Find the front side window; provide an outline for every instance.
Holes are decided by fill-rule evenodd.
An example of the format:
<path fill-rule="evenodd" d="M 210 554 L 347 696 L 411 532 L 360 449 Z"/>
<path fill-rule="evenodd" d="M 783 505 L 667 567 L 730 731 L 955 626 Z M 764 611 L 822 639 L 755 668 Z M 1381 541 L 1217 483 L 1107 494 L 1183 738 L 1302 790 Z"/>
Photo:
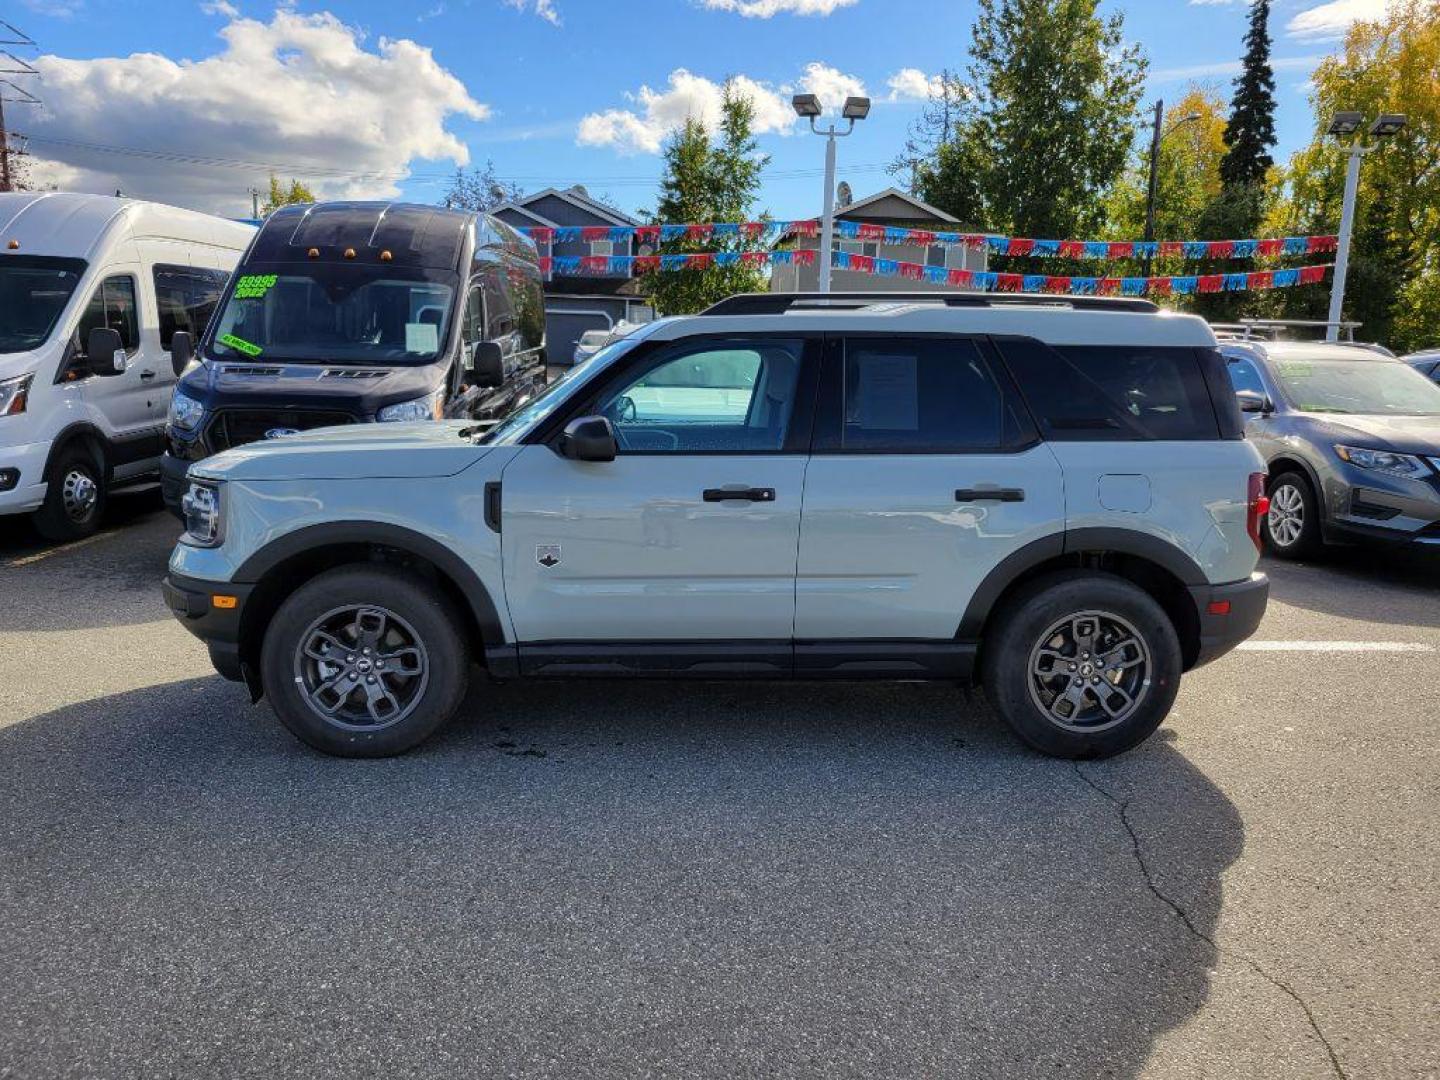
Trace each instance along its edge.
<path fill-rule="evenodd" d="M 1287 359 L 1274 362 L 1275 370 L 1286 393 L 1298 410 L 1309 412 L 1351 414 L 1440 416 L 1440 388 L 1406 364 L 1373 360 L 1317 360 Z"/>
<path fill-rule="evenodd" d="M 859 339 L 846 341 L 843 449 L 853 451 L 936 453 L 998 450 L 1006 442 L 1007 406 L 1004 393 L 976 343 L 965 339 Z"/>
<path fill-rule="evenodd" d="M 220 298 L 229 275 L 223 272 L 206 269 L 157 264 L 153 272 L 162 349 L 169 351 L 173 334 L 178 331 L 188 332 L 197 342 L 206 329 Z"/>
<path fill-rule="evenodd" d="M 218 321 L 210 350 L 214 357 L 227 360 L 268 359 L 307 363 L 345 364 L 350 363 L 421 364 L 435 361 L 445 345 L 455 291 L 456 274 L 413 267 L 388 268 L 371 266 L 323 264 L 247 264 L 238 268 L 234 286 Z"/>
<path fill-rule="evenodd" d="M 0 260 L 0 354 L 30 351 L 41 346 L 49 337 L 87 268 L 84 260 L 43 256 L 5 255 Z"/>
<path fill-rule="evenodd" d="M 91 330 L 106 327 L 117 330 L 125 353 L 133 352 L 139 346 L 139 330 L 134 277 L 127 275 L 118 275 L 107 278 L 97 286 L 89 301 L 77 327 L 76 338 L 76 350 L 83 353 L 86 348 Z"/>
<path fill-rule="evenodd" d="M 1248 360 L 1231 358 L 1227 363 L 1227 368 L 1231 383 L 1235 391 L 1250 391 L 1264 395 L 1267 391 L 1254 364 Z"/>
<path fill-rule="evenodd" d="M 768 342 L 738 341 L 686 347 L 678 356 L 671 352 L 617 390 L 604 395 L 598 411 L 612 421 L 622 453 L 658 453 L 777 452 L 782 450 L 795 402 L 804 341 L 776 339 Z"/>

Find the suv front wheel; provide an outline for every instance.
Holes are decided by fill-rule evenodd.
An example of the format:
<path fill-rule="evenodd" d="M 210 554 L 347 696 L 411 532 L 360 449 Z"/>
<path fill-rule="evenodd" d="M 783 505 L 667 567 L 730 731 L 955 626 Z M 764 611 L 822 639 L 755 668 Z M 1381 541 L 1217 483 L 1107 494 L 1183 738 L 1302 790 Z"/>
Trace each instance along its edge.
<path fill-rule="evenodd" d="M 1132 748 L 1151 735 L 1169 713 L 1178 690 L 1183 660 L 1176 632 L 1167 614 L 1152 597 L 1125 579 L 1107 573 L 1079 570 L 1046 576 L 1022 588 L 1005 607 L 994 630 L 984 641 L 982 680 L 991 703 L 1011 727 L 1031 747 L 1049 755 L 1068 759 L 1105 758 Z"/>
<path fill-rule="evenodd" d="M 324 753 L 346 757 L 382 757 L 404 753 L 424 741 L 455 712 L 464 696 L 468 677 L 468 658 L 454 607 L 428 580 L 395 567 L 367 564 L 339 568 L 316 577 L 295 591 L 280 607 L 266 631 L 260 664 L 265 692 L 281 722 L 298 738 Z"/>

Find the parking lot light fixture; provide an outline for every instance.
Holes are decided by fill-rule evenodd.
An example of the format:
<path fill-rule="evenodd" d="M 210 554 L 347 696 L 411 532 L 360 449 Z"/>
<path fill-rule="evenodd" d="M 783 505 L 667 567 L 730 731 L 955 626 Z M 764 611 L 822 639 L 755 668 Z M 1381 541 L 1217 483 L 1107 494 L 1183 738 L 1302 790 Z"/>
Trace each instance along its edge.
<path fill-rule="evenodd" d="M 848 97 L 842 109 L 842 118 L 848 122 L 843 131 L 834 123 L 824 130 L 819 127 L 816 120 L 824 113 L 817 94 L 803 94 L 792 97 L 792 107 L 801 118 L 808 119 L 812 132 L 827 139 L 824 188 L 824 205 L 819 256 L 819 292 L 830 293 L 832 280 L 836 159 L 836 139 L 853 133 L 856 122 L 867 118 L 871 107 L 870 99 L 863 97 Z"/>
<path fill-rule="evenodd" d="M 1346 150 L 1348 157 L 1340 226 L 1338 237 L 1326 336 L 1328 342 L 1338 341 L 1342 318 L 1344 294 L 1353 227 L 1361 161 L 1365 155 L 1377 148 L 1375 143 L 1367 143 L 1363 137 L 1354 137 Z M 1364 114 L 1357 111 L 1343 111 L 1335 114 L 1327 133 L 1342 139 L 1357 135 L 1364 123 Z M 1403 113 L 1380 114 L 1368 130 L 1369 137 L 1379 140 L 1393 136 L 1405 127 L 1407 119 Z"/>
<path fill-rule="evenodd" d="M 1360 127 L 1364 119 L 1363 114 L 1355 111 L 1343 111 L 1335 114 L 1328 129 L 1327 134 L 1338 137 L 1344 137 L 1354 134 Z"/>
<path fill-rule="evenodd" d="M 1383 138 L 1392 136 L 1399 133 L 1406 126 L 1407 118 L 1405 114 L 1381 114 L 1371 126 L 1368 133 L 1375 138 Z"/>

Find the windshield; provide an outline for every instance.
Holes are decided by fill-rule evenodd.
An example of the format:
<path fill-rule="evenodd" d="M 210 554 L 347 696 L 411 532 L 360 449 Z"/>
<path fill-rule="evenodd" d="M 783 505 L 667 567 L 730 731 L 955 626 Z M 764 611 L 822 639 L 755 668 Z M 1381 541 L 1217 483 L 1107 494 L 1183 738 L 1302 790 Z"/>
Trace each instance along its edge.
<path fill-rule="evenodd" d="M 210 350 L 214 358 L 248 360 L 260 358 L 333 364 L 422 364 L 434 361 L 445 347 L 456 274 L 410 267 L 396 268 L 326 264 L 249 264 L 241 266 L 217 326 Z"/>
<path fill-rule="evenodd" d="M 1440 388 L 1405 364 L 1381 361 L 1315 360 L 1294 359 L 1275 362 L 1274 367 L 1287 394 L 1299 410 L 1320 413 L 1440 416 Z"/>
<path fill-rule="evenodd" d="M 583 333 L 579 341 L 580 346 L 595 348 L 603 345 L 610 335 L 610 331 L 600 330 L 594 330 Z"/>
<path fill-rule="evenodd" d="M 47 340 L 86 269 L 86 262 L 80 259 L 36 256 L 6 255 L 0 262 L 0 353 L 15 353 L 36 349 Z"/>
<path fill-rule="evenodd" d="M 488 445 L 500 444 L 512 441 L 546 418 L 569 397 L 572 391 L 587 380 L 591 374 L 607 366 L 637 346 L 643 338 L 625 338 L 603 348 L 573 367 L 523 407 L 489 430 L 480 441 Z"/>

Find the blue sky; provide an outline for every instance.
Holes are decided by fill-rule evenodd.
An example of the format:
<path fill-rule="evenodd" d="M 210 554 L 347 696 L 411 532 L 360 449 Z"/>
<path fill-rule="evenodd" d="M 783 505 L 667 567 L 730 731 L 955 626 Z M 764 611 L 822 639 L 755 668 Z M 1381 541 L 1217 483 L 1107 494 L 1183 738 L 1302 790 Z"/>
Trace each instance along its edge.
<path fill-rule="evenodd" d="M 890 184 L 884 168 L 901 146 L 927 75 L 964 64 L 975 5 L 972 0 L 338 0 L 328 3 L 261 4 L 242 0 L 27 0 L 8 16 L 36 40 L 43 110 L 10 109 L 12 124 L 32 135 L 39 174 L 68 188 L 114 190 L 235 214 L 248 211 L 250 185 L 264 183 L 267 164 L 312 179 L 326 196 L 379 194 L 395 190 L 424 201 L 437 199 L 457 156 L 494 161 L 498 173 L 532 188 L 580 182 L 629 211 L 652 204 L 660 163 L 654 147 L 685 112 L 710 108 L 717 84 L 728 75 L 744 76 L 760 104 L 763 149 L 772 156 L 763 207 L 786 218 L 818 212 L 823 144 L 790 121 L 785 103 L 797 87 L 835 98 L 862 85 L 877 103 L 870 119 L 842 146 L 840 174 L 862 195 Z M 1149 97 L 1176 98 L 1191 80 L 1214 83 L 1227 98 L 1246 23 L 1241 0 L 1134 0 L 1106 5 L 1125 14 L 1127 36 L 1143 45 L 1152 63 Z M 1276 0 L 1273 13 L 1281 158 L 1307 140 L 1311 120 L 1303 88 L 1317 59 L 1332 50 L 1350 18 L 1379 13 L 1386 0 Z"/>

